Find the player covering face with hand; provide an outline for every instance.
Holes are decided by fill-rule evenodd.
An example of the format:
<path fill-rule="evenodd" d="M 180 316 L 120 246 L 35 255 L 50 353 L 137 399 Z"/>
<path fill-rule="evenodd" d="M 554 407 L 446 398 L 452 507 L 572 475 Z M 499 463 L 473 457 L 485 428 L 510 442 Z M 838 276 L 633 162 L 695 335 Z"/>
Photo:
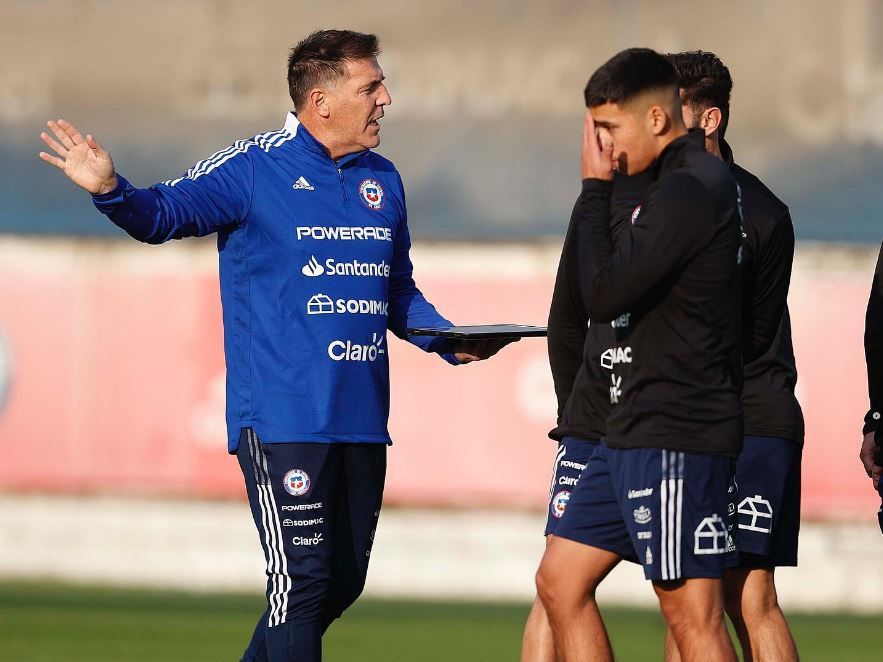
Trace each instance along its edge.
<path fill-rule="evenodd" d="M 617 320 L 615 354 L 609 391 L 612 406 L 606 436 L 589 460 L 548 545 L 537 576 L 538 593 L 551 622 L 556 654 L 562 660 L 612 659 L 612 651 L 593 595 L 602 580 L 623 557 L 642 564 L 658 595 L 663 615 L 672 628 L 685 660 L 735 660 L 735 655 L 724 626 L 722 580 L 725 555 L 733 546 L 727 505 L 734 460 L 741 446 L 738 260 L 740 233 L 736 186 L 723 163 L 705 152 L 702 134 L 688 134 L 682 120 L 676 72 L 664 57 L 648 49 L 630 49 L 614 57 L 593 74 L 586 89 L 587 116 L 583 142 L 583 214 L 577 235 L 583 301 L 593 324 Z M 628 175 L 650 170 L 653 181 L 631 226 L 614 248 L 610 228 L 610 195 L 614 169 Z"/>
<path fill-rule="evenodd" d="M 794 395 L 796 373 L 786 301 L 794 246 L 793 230 L 787 208 L 758 179 L 733 162 L 732 151 L 723 138 L 728 122 L 732 80 L 728 70 L 714 54 L 699 51 L 667 56 L 678 72 L 684 123 L 689 128 L 701 128 L 706 135 L 706 150 L 726 162 L 741 189 L 743 216 L 743 251 L 741 263 L 743 302 L 743 327 L 745 444 L 737 466 L 737 481 L 744 493 L 731 506 L 738 509 L 741 554 L 727 572 L 725 583 L 726 609 L 735 625 L 746 659 L 793 659 L 797 656 L 791 636 L 777 603 L 773 574 L 776 565 L 796 565 L 800 494 L 799 484 L 803 423 L 802 413 Z M 556 387 L 573 387 L 555 432 L 564 435 L 599 427 L 588 414 L 603 409 L 596 404 L 590 407 L 605 360 L 602 338 L 585 338 L 585 358 L 575 378 L 567 379 L 566 363 L 574 372 L 576 364 L 568 344 L 583 304 L 566 296 L 568 276 L 573 277 L 567 258 L 571 258 L 572 232 L 582 201 L 577 202 L 562 256 L 549 323 L 550 355 Z M 611 196 L 611 226 L 615 239 L 621 236 L 622 207 L 633 216 L 650 183 L 639 176 L 614 179 Z M 555 659 L 541 602 L 536 603 L 529 620 L 522 655 L 523 662 L 543 662 Z M 556 462 L 555 478 L 568 476 L 572 446 L 578 449 L 591 443 L 564 436 Z M 547 532 L 553 535 L 567 502 L 552 501 Z M 666 642 L 666 659 L 678 660 L 678 651 L 670 632 Z M 594 325 L 590 330 L 607 332 L 610 327 Z"/>

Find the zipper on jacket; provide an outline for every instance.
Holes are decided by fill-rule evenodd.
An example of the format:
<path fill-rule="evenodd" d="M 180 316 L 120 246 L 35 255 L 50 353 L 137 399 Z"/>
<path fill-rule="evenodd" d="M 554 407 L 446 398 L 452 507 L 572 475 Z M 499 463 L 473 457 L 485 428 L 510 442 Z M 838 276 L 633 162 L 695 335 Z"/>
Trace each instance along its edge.
<path fill-rule="evenodd" d="M 339 178 L 341 193 L 344 205 L 348 205 L 348 199 L 345 187 L 344 177 L 341 168 L 338 168 L 337 170 Z"/>

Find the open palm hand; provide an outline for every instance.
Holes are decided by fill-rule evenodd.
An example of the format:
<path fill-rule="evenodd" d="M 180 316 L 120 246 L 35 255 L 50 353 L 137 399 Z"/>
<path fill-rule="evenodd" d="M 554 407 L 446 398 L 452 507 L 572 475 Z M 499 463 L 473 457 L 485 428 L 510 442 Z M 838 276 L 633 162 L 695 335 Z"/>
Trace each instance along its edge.
<path fill-rule="evenodd" d="M 117 186 L 117 178 L 113 162 L 109 153 L 91 135 L 83 136 L 72 124 L 60 118 L 57 122 L 51 120 L 46 124 L 58 140 L 46 133 L 41 133 L 41 139 L 56 155 L 40 151 L 39 158 L 61 169 L 66 176 L 79 186 L 92 194 L 100 194 L 112 191 Z"/>

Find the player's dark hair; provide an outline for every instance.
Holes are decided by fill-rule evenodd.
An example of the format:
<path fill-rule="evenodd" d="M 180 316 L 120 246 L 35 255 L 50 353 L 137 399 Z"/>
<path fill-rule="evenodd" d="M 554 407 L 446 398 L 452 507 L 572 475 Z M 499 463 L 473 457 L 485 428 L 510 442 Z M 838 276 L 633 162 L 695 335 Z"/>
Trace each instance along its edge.
<path fill-rule="evenodd" d="M 665 57 L 651 49 L 645 48 L 631 48 L 618 53 L 594 72 L 589 80 L 584 91 L 586 107 L 591 108 L 608 103 L 622 105 L 642 94 L 653 91 L 672 91 L 673 98 L 677 98 L 678 84 L 677 75 L 672 65 Z"/>
<path fill-rule="evenodd" d="M 730 99 L 733 83 L 729 70 L 714 53 L 699 50 L 667 55 L 669 60 L 675 68 L 678 76 L 682 102 L 690 106 L 694 114 L 694 119 L 697 123 L 699 116 L 706 110 L 713 107 L 719 108 L 722 114 L 719 134 L 722 139 L 728 125 Z"/>
<path fill-rule="evenodd" d="M 290 51 L 287 76 L 290 96 L 296 110 L 302 108 L 306 101 L 310 90 L 319 85 L 344 75 L 346 71 L 346 62 L 375 57 L 380 53 L 379 41 L 376 35 L 346 30 L 319 30 L 311 34 L 301 41 Z"/>

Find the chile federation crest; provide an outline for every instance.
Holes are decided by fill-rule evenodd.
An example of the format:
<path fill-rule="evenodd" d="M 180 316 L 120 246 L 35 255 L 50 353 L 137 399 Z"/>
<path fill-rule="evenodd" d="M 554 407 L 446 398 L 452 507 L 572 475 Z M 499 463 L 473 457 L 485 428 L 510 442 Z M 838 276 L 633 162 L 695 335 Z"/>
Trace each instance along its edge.
<path fill-rule="evenodd" d="M 283 480 L 283 484 L 286 491 L 293 496 L 303 496 L 309 492 L 311 485 L 311 481 L 307 472 L 301 469 L 292 469 L 285 474 Z"/>
<path fill-rule="evenodd" d="M 560 519 L 564 514 L 566 507 L 571 495 L 570 491 L 564 490 L 555 494 L 551 502 L 552 514 L 556 519 Z"/>
<path fill-rule="evenodd" d="M 364 179 L 359 186 L 359 195 L 361 200 L 368 208 L 376 210 L 382 209 L 384 202 L 384 191 L 381 185 L 375 179 Z"/>

